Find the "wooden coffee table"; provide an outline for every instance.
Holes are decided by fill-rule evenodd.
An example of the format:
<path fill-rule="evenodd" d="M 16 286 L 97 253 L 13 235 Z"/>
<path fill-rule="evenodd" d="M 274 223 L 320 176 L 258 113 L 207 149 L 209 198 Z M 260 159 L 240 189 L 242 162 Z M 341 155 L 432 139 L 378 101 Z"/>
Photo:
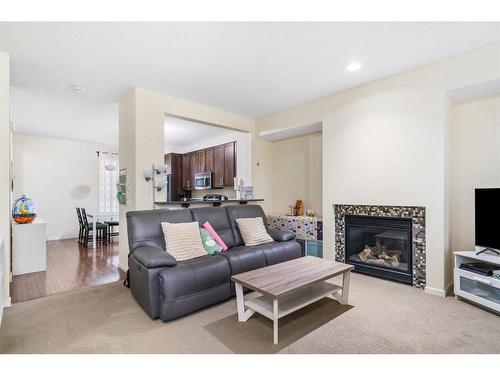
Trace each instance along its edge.
<path fill-rule="evenodd" d="M 232 276 L 232 280 L 235 284 L 236 290 L 238 317 L 238 321 L 247 321 L 253 314 L 257 312 L 273 321 L 274 344 L 278 344 L 278 319 L 329 295 L 343 304 L 348 304 L 348 296 L 350 273 L 354 266 L 325 259 L 309 256 L 304 257 L 243 273 Z M 342 287 L 325 281 L 341 274 L 343 275 Z M 248 295 L 246 299 L 243 293 L 243 286 L 256 292 Z"/>

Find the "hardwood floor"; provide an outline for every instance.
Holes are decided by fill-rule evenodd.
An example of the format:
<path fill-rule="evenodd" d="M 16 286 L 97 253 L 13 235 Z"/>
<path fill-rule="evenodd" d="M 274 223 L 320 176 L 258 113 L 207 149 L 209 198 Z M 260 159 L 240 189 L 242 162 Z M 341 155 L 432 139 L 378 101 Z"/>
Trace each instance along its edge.
<path fill-rule="evenodd" d="M 47 271 L 14 276 L 10 288 L 12 304 L 38 298 L 52 294 L 84 287 L 109 283 L 124 279 L 126 274 L 118 269 L 118 240 L 114 239 L 112 243 L 104 245 L 99 245 L 95 250 L 78 244 L 76 239 L 47 241 Z"/>

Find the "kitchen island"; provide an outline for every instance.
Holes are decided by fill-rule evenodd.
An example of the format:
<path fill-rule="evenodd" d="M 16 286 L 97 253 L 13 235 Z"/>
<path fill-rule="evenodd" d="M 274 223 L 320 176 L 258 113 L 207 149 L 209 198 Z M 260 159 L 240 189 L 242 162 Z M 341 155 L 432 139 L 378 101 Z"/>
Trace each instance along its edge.
<path fill-rule="evenodd" d="M 228 203 L 232 204 L 237 203 L 243 205 L 250 203 L 257 202 L 261 202 L 265 199 L 250 199 L 244 200 L 240 199 L 216 200 L 209 200 L 203 201 L 205 200 L 189 199 L 191 200 L 180 201 L 182 200 L 176 201 L 161 201 L 155 202 L 155 206 L 179 206 L 187 209 L 191 205 L 211 205 L 215 207 L 221 206 L 223 204 Z"/>

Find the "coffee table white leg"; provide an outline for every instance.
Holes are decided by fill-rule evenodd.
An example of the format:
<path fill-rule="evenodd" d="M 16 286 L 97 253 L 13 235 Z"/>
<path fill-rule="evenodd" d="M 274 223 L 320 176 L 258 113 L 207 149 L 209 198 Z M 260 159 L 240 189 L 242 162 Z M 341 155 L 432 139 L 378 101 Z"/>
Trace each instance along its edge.
<path fill-rule="evenodd" d="M 278 344 L 278 301 L 279 300 L 275 299 L 273 301 L 273 342 L 274 344 Z"/>
<path fill-rule="evenodd" d="M 241 284 L 237 283 L 235 283 L 236 297 L 237 305 L 238 317 L 238 321 L 243 322 L 248 320 L 254 313 L 254 311 L 250 309 L 245 310 L 243 288 Z"/>
<path fill-rule="evenodd" d="M 246 321 L 246 319 L 244 319 L 245 312 L 244 307 L 244 298 L 243 289 L 241 284 L 235 283 L 236 297 L 237 302 L 238 320 L 241 321 Z"/>
<path fill-rule="evenodd" d="M 349 271 L 343 274 L 342 294 L 341 296 L 340 303 L 343 305 L 348 304 L 348 296 L 349 292 L 350 276 L 351 272 Z"/>

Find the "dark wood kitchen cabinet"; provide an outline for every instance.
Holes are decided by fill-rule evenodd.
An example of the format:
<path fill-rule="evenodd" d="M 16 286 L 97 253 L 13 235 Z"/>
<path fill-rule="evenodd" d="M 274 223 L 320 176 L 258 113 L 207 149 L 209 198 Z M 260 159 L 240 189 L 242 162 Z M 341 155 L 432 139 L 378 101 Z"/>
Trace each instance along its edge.
<path fill-rule="evenodd" d="M 182 188 L 186 190 L 194 190 L 195 186 L 194 177 L 196 173 L 212 172 L 213 176 L 212 183 L 213 188 L 220 188 L 233 186 L 236 173 L 236 141 L 180 155 L 179 154 L 180 165 L 178 168 L 180 169 L 181 183 Z"/>
<path fill-rule="evenodd" d="M 214 156 L 214 164 L 213 179 L 212 184 L 214 188 L 222 188 L 224 185 L 224 147 L 222 144 L 221 146 L 217 146 L 213 148 Z"/>
<path fill-rule="evenodd" d="M 171 178 L 170 182 L 171 186 L 171 200 L 179 200 L 182 193 L 183 195 L 183 157 L 181 154 L 171 153 L 165 155 L 165 164 L 167 165 L 169 173 L 171 174 Z"/>
<path fill-rule="evenodd" d="M 184 189 L 189 190 L 193 189 L 194 185 L 194 176 L 192 172 L 192 164 L 194 164 L 193 156 L 192 152 L 187 154 L 183 154 L 182 157 L 182 171 L 183 185 Z"/>
<path fill-rule="evenodd" d="M 205 159 L 205 150 L 199 150 L 194 153 L 195 157 L 195 173 L 202 173 L 206 172 Z"/>
<path fill-rule="evenodd" d="M 205 150 L 205 172 L 214 172 L 214 150 L 213 148 L 209 148 Z"/>
<path fill-rule="evenodd" d="M 198 173 L 198 165 L 195 152 L 192 152 L 191 155 L 190 175 L 190 183 L 191 189 L 195 190 L 195 174 Z"/>
<path fill-rule="evenodd" d="M 235 171 L 236 169 L 236 162 L 235 141 L 227 144 L 223 145 L 224 153 L 224 186 L 234 186 L 234 178 L 236 175 Z"/>
<path fill-rule="evenodd" d="M 227 186 L 233 186 L 234 182 L 234 178 L 236 175 L 236 147 L 235 142 L 231 142 L 213 148 L 214 157 L 213 180 L 213 187 L 217 188 L 221 188 Z"/>

